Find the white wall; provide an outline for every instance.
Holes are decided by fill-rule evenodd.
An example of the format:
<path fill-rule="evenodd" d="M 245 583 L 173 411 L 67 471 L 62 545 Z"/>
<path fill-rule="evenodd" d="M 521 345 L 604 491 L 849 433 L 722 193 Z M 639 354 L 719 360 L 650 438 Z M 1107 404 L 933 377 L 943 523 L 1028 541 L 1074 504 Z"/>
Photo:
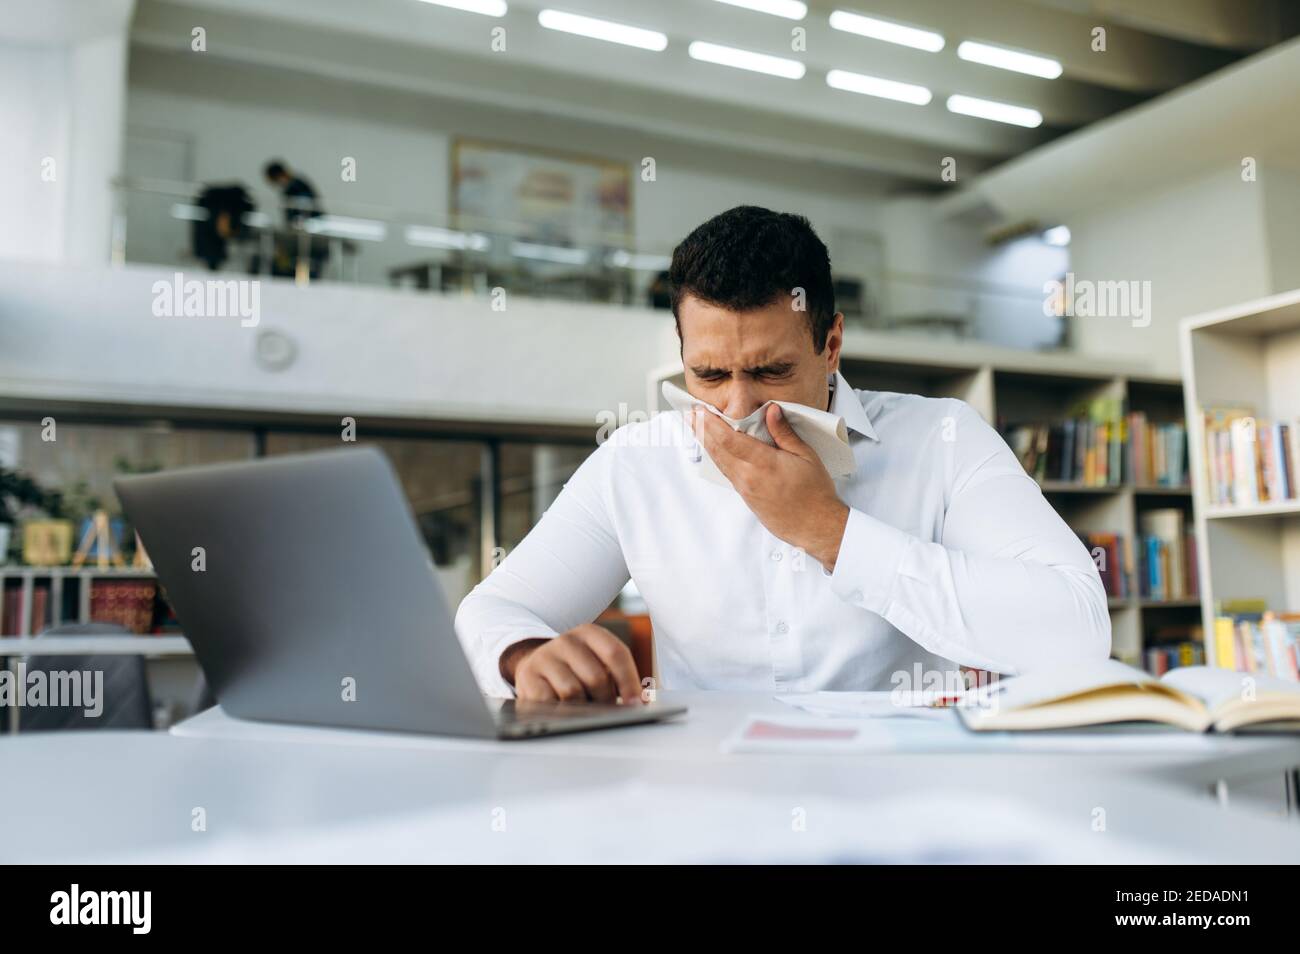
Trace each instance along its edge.
<path fill-rule="evenodd" d="M 889 273 L 887 284 L 891 313 L 901 315 L 974 312 L 976 336 L 1000 346 L 1024 348 L 1045 348 L 1057 343 L 1059 323 L 1042 315 L 1043 285 L 1066 271 L 1071 256 L 1067 249 L 1047 245 L 1036 234 L 989 247 L 980 229 L 944 218 L 931 199 L 899 199 L 886 203 L 880 224 L 888 239 L 886 248 Z"/>
<path fill-rule="evenodd" d="M 62 255 L 67 190 L 57 178 L 61 160 L 67 157 L 68 131 L 62 104 L 66 101 L 66 52 L 59 47 L 30 45 L 0 39 L 0 125 L 5 131 L 6 148 L 0 149 L 0 205 L 5 219 L 0 232 L 0 256 L 55 262 Z M 47 156 L 54 159 L 55 182 L 42 180 L 43 163 Z"/>
<path fill-rule="evenodd" d="M 0 257 L 37 261 L 105 262 L 109 259 L 112 203 L 110 180 L 119 172 L 126 69 L 126 31 L 134 0 L 50 0 L 36 12 L 23 0 L 0 0 L 0 127 L 4 132 L 4 147 L 0 151 L 0 205 L 4 228 L 0 230 Z"/>
<path fill-rule="evenodd" d="M 1232 167 L 1172 185 L 1165 190 L 1116 202 L 1100 201 L 1068 222 L 1072 232 L 1072 270 L 1077 278 L 1098 281 L 1151 281 L 1151 324 L 1137 328 L 1130 320 L 1111 318 L 1076 318 L 1073 325 L 1079 349 L 1096 354 L 1122 355 L 1131 360 L 1144 357 L 1156 371 L 1179 372 L 1178 323 L 1184 317 L 1268 294 L 1274 289 L 1264 214 L 1263 182 L 1243 182 L 1238 168 Z"/>
<path fill-rule="evenodd" d="M 1279 166 L 1264 165 L 1260 171 L 1260 182 L 1263 187 L 1263 211 L 1265 218 L 1265 230 L 1270 262 L 1270 277 L 1271 291 L 1278 292 L 1300 288 L 1300 171 Z"/>
<path fill-rule="evenodd" d="M 236 317 L 155 317 L 154 282 L 173 280 L 171 271 L 144 267 L 81 268 L 0 263 L 0 380 L 8 397 L 350 415 L 363 426 L 365 415 L 406 416 L 433 420 L 590 426 L 594 437 L 600 412 L 644 407 L 647 369 L 673 360 L 678 353 L 673 323 L 667 313 L 614 307 L 508 299 L 505 311 L 492 311 L 488 301 L 357 286 L 318 285 L 300 289 L 284 279 L 260 282 L 260 325 L 245 328 Z M 297 359 L 284 371 L 265 370 L 255 358 L 260 333 L 276 329 L 297 343 Z M 194 270 L 185 279 L 205 279 L 207 274 Z"/>

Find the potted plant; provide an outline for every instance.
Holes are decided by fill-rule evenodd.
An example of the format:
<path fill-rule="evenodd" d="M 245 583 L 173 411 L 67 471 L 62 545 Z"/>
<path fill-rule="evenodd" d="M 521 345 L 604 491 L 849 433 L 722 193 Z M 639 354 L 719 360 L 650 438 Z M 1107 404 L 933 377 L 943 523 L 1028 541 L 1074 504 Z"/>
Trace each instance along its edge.
<path fill-rule="evenodd" d="M 45 491 L 30 477 L 18 471 L 0 467 L 0 564 L 7 562 L 10 548 L 16 544 L 13 528 L 21 511 L 26 507 L 38 508 L 52 515 L 57 514 L 61 506 L 61 495 Z"/>

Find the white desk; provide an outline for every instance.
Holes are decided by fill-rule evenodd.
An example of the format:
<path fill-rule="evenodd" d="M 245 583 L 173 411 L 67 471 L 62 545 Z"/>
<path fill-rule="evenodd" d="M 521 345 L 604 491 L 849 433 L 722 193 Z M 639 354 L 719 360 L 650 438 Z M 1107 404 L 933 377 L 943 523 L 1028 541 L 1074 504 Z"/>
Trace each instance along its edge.
<path fill-rule="evenodd" d="M 938 860 L 1096 862 L 1300 862 L 1300 824 L 1218 807 L 1206 792 L 1215 779 L 1277 771 L 1300 763 L 1300 740 L 1166 736 L 1132 739 L 1047 739 L 955 737 L 949 746 L 926 732 L 924 751 L 911 749 L 851 756 L 723 754 L 718 747 L 749 712 L 789 715 L 792 710 L 764 694 L 663 693 L 663 699 L 692 707 L 685 721 L 507 743 L 240 723 L 213 709 L 166 735 L 147 733 L 73 733 L 0 739 L 6 782 L 0 789 L 0 815 L 8 823 L 0 852 L 3 861 L 155 860 L 208 861 L 429 861 Z M 196 807 L 206 814 L 207 831 L 191 830 Z"/>

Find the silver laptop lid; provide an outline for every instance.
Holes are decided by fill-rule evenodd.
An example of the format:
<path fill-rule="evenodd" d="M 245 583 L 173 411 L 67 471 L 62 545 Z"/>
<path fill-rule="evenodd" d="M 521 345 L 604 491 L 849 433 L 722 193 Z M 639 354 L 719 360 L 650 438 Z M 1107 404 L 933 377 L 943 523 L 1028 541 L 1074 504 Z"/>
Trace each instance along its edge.
<path fill-rule="evenodd" d="M 128 518 L 137 529 L 213 691 L 228 713 L 248 719 L 491 737 L 495 724 L 459 643 L 436 573 L 388 460 L 375 448 L 354 448 L 119 478 L 114 484 Z"/>

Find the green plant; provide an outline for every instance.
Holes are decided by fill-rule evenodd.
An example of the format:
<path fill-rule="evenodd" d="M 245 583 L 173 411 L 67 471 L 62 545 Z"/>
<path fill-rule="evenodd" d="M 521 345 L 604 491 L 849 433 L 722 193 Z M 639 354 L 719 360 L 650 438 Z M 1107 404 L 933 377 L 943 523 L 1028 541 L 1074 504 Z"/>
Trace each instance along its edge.
<path fill-rule="evenodd" d="M 25 506 L 31 506 L 39 509 L 51 516 L 59 516 L 63 508 L 63 496 L 57 491 L 46 491 L 29 476 L 18 471 L 0 467 L 0 524 L 14 524 L 20 509 Z"/>

